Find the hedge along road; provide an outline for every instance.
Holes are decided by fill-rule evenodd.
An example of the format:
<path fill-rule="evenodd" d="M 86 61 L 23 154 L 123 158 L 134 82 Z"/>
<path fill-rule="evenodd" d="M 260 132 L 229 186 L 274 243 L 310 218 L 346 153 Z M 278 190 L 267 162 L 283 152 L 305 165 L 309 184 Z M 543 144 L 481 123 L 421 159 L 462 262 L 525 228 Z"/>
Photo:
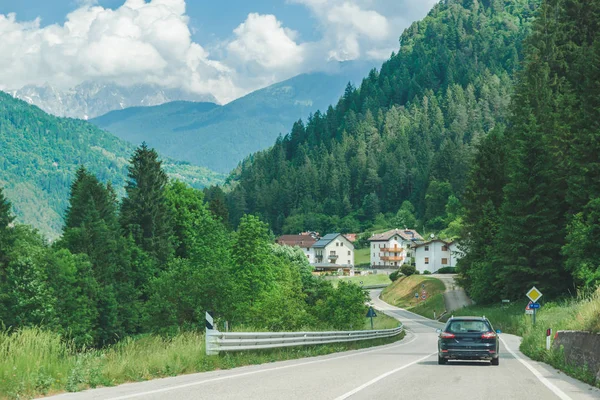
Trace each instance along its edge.
<path fill-rule="evenodd" d="M 340 399 L 429 399 L 433 398 L 460 399 L 484 398 L 489 399 L 583 399 L 600 398 L 600 391 L 556 372 L 543 364 L 531 361 L 518 351 L 519 337 L 502 334 L 501 363 L 497 368 L 485 362 L 465 362 L 437 365 L 437 336 L 435 329 L 444 325 L 389 305 L 378 299 L 381 290 L 372 290 L 371 294 L 374 307 L 402 321 L 407 329 L 407 335 L 401 342 L 374 348 L 319 357 L 189 375 L 60 395 L 52 398 L 59 399 L 192 399 Z"/>

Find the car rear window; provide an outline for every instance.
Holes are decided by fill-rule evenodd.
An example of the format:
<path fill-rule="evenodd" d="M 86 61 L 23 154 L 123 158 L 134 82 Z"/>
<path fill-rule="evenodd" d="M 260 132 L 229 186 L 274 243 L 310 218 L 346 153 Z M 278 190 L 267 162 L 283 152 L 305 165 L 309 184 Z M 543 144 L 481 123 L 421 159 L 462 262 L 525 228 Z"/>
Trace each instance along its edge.
<path fill-rule="evenodd" d="M 491 328 L 487 322 L 479 320 L 460 320 L 458 321 L 452 321 L 447 328 L 447 332 L 456 333 L 478 333 L 487 332 L 491 330 Z"/>

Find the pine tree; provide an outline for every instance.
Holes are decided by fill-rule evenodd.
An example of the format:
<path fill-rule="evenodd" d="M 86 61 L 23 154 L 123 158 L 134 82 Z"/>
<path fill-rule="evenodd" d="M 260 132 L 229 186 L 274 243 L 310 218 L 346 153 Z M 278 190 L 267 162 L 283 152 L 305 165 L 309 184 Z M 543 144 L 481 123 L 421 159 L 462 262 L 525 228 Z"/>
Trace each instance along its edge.
<path fill-rule="evenodd" d="M 138 246 L 148 253 L 152 255 L 163 265 L 171 258 L 173 253 L 172 236 L 172 225 L 171 216 L 167 207 L 165 197 L 165 190 L 168 180 L 166 173 L 162 169 L 158 156 L 154 149 L 150 149 L 144 142 L 140 147 L 136 149 L 130 161 L 128 180 L 126 187 L 126 197 L 122 199 L 120 219 L 122 227 L 126 233 L 131 235 Z"/>
<path fill-rule="evenodd" d="M 506 140 L 501 127 L 497 127 L 478 144 L 476 154 L 468 177 L 468 181 L 464 197 L 465 206 L 464 225 L 461 234 L 460 246 L 464 256 L 458 262 L 461 283 L 475 301 L 483 301 L 499 296 L 497 281 L 497 272 L 491 264 L 493 243 L 498 232 L 498 227 L 500 223 L 499 214 L 503 199 L 503 189 L 507 182 L 507 147 Z"/>

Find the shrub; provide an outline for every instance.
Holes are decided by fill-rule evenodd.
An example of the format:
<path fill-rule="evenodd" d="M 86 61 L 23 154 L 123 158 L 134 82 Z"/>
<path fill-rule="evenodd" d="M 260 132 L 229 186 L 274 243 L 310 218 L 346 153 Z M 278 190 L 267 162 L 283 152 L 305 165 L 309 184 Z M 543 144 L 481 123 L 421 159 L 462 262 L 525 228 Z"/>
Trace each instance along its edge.
<path fill-rule="evenodd" d="M 408 276 L 412 275 L 416 273 L 417 273 L 415 266 L 404 264 L 400 269 L 400 271 L 403 275 Z"/>
<path fill-rule="evenodd" d="M 441 274 L 452 274 L 456 273 L 456 268 L 454 267 L 442 267 L 444 268 L 440 268 L 436 273 Z"/>
<path fill-rule="evenodd" d="M 400 272 L 399 270 L 396 270 L 389 275 L 389 279 L 393 282 L 394 282 L 399 278 Z"/>
<path fill-rule="evenodd" d="M 423 273 L 423 275 L 431 275 L 431 272 L 427 270 L 426 269 Z"/>

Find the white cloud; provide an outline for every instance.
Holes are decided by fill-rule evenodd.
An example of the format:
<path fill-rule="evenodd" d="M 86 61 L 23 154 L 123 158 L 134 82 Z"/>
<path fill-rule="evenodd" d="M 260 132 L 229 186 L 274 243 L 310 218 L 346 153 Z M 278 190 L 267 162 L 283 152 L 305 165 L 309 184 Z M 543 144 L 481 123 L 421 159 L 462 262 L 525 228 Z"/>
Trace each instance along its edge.
<path fill-rule="evenodd" d="M 59 88 L 69 88 L 88 80 L 111 82 L 123 85 L 150 83 L 202 93 L 210 93 L 221 102 L 228 102 L 248 92 L 303 72 L 325 68 L 328 60 L 385 59 L 397 48 L 399 36 L 411 21 L 422 17 L 436 0 L 286 0 L 307 6 L 315 17 L 320 37 L 312 42 L 302 41 L 298 33 L 285 27 L 275 16 L 252 13 L 233 31 L 231 37 L 209 50 L 192 40 L 185 0 L 123 0 L 123 5 L 113 10 L 99 6 L 97 0 L 76 0 L 80 7 L 69 14 L 65 23 L 42 27 L 39 19 L 32 21 L 18 21 L 16 14 L 0 15 L 0 89 L 18 89 L 25 85 L 41 85 L 48 83 Z"/>
<path fill-rule="evenodd" d="M 227 48 L 229 52 L 246 62 L 255 62 L 268 69 L 287 68 L 295 66 L 303 62 L 303 48 L 293 40 L 297 37 L 297 33 L 291 30 L 284 28 L 274 15 L 261 15 L 253 13 L 248 15 L 246 21 L 238 26 L 234 31 L 236 38 L 228 44 Z"/>
<path fill-rule="evenodd" d="M 323 35 L 321 42 L 328 48 L 327 53 L 329 59 L 344 61 L 361 58 L 380 59 L 387 59 L 392 52 L 386 49 L 397 49 L 399 37 L 404 29 L 408 27 L 411 22 L 424 16 L 429 9 L 440 0 L 286 0 L 291 3 L 302 4 L 309 8 L 318 21 Z"/>
<path fill-rule="evenodd" d="M 42 84 L 48 82 L 59 87 L 72 87 L 86 80 L 106 80 L 122 84 L 155 83 L 165 86 L 183 88 L 200 93 L 211 93 L 224 102 L 239 96 L 241 92 L 234 84 L 234 71 L 218 61 L 209 58 L 209 53 L 198 44 L 192 42 L 183 0 L 153 0 L 147 3 L 143 0 L 128 0 L 116 10 L 107 9 L 86 2 L 78 9 L 68 15 L 64 26 L 56 24 L 41 28 L 40 21 L 19 22 L 14 14 L 0 15 L 0 55 L 0 82 L 4 88 L 19 88 L 27 84 Z"/>

